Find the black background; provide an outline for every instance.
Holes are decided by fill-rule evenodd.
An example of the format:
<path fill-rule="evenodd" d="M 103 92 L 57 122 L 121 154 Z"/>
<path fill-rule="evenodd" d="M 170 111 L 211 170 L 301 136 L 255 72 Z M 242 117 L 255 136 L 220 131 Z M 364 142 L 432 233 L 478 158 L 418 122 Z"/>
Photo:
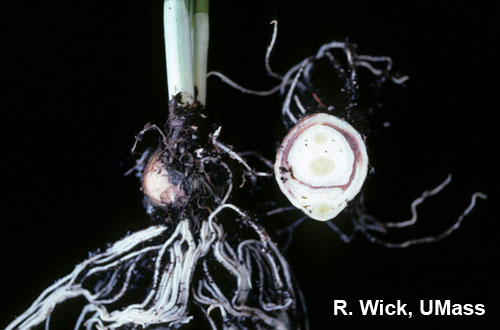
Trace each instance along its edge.
<path fill-rule="evenodd" d="M 405 88 L 389 87 L 382 100 L 384 105 L 373 117 L 367 142 L 374 171 L 364 188 L 368 211 L 384 221 L 403 220 L 410 216 L 409 203 L 424 190 L 438 185 L 450 172 L 455 179 L 444 192 L 421 207 L 421 222 L 416 229 L 391 234 L 387 239 L 394 241 L 438 233 L 450 225 L 468 204 L 474 190 L 489 194 L 465 221 L 461 229 L 442 242 L 395 251 L 374 245 L 359 237 L 347 246 L 322 223 L 311 220 L 298 227 L 287 257 L 304 292 L 310 313 L 311 329 L 329 329 L 367 325 L 373 328 L 439 328 L 450 325 L 488 329 L 484 321 L 495 318 L 499 287 L 496 199 L 493 189 L 497 177 L 496 90 L 495 55 L 491 46 L 499 42 L 493 26 L 493 6 L 455 2 L 390 5 L 339 1 L 309 1 L 294 5 L 286 1 L 212 1 L 209 70 L 219 70 L 250 88 L 263 89 L 273 86 L 274 81 L 266 76 L 262 59 L 273 28 L 268 24 L 273 18 L 279 21 L 278 39 L 271 63 L 276 71 L 283 72 L 327 41 L 348 39 L 357 44 L 360 53 L 392 56 L 396 70 L 411 77 Z M 48 1 L 32 4 L 23 2 L 4 11 L 6 68 L 2 114 L 4 182 L 2 245 L 2 326 L 26 308 L 46 286 L 69 272 L 92 251 L 122 237 L 126 232 L 146 227 L 150 223 L 142 207 L 142 196 L 137 179 L 122 174 L 134 163 L 129 152 L 134 136 L 146 122 L 163 123 L 166 115 L 166 86 L 162 29 L 162 1 L 57 2 Z M 210 77 L 208 91 L 208 106 L 212 117 L 223 126 L 221 139 L 241 150 L 258 150 L 270 158 L 285 133 L 279 121 L 280 99 L 243 95 Z M 418 299 L 449 299 L 457 303 L 486 304 L 486 316 L 466 316 L 418 317 Z M 357 299 L 401 300 L 408 303 L 415 317 L 359 317 Z M 345 299 L 353 304 L 354 317 L 333 316 L 333 299 Z M 349 218 L 340 215 L 338 223 L 349 231 Z M 279 225 L 292 222 L 299 214 L 283 216 Z M 283 202 L 276 188 L 270 188 L 275 198 Z M 261 219 L 263 225 L 271 229 L 278 226 Z M 392 124 L 388 129 L 381 126 L 386 120 Z"/>

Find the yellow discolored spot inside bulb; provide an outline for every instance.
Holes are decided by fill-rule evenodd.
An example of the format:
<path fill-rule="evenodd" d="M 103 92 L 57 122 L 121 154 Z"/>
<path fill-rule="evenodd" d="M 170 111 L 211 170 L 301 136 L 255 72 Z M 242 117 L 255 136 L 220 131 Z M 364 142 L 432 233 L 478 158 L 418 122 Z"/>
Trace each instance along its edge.
<path fill-rule="evenodd" d="M 315 215 L 320 218 L 327 218 L 330 213 L 332 212 L 332 208 L 328 205 L 324 204 L 320 204 L 322 205 L 317 206 L 314 211 Z"/>
<path fill-rule="evenodd" d="M 329 158 L 322 156 L 320 156 L 316 158 L 310 163 L 310 171 L 315 175 L 321 177 L 325 176 L 331 173 L 334 169 L 334 162 Z"/>
<path fill-rule="evenodd" d="M 324 134 L 318 133 L 316 135 L 315 133 L 314 139 L 315 143 L 320 144 L 324 144 L 326 142 L 327 138 Z"/>

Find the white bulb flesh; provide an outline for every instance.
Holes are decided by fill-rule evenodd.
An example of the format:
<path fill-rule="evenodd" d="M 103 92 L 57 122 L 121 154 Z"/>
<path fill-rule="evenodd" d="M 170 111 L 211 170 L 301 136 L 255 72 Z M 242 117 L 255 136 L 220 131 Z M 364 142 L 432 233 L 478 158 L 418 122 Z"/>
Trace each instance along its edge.
<path fill-rule="evenodd" d="M 364 141 L 360 134 L 348 123 L 332 115 L 321 113 L 305 117 L 296 124 L 284 139 L 278 151 L 275 164 L 275 176 L 280 188 L 294 206 L 300 209 L 315 220 L 326 221 L 331 219 L 338 215 L 359 192 L 365 180 L 368 167 L 368 158 Z"/>

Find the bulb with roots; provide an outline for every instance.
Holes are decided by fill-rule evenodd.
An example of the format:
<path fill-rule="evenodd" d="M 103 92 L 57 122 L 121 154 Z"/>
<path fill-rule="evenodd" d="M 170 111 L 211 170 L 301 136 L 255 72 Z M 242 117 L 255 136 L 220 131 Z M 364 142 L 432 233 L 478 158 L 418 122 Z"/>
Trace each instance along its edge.
<path fill-rule="evenodd" d="M 348 123 L 332 115 L 321 113 L 317 113 L 303 118 L 295 125 L 284 139 L 278 150 L 274 167 L 275 177 L 281 190 L 293 205 L 306 213 L 309 217 L 321 221 L 327 221 L 338 215 L 359 192 L 366 178 L 368 166 L 368 158 L 364 141 L 360 134 Z"/>
<path fill-rule="evenodd" d="M 47 330 L 51 327 L 63 328 L 51 317 L 54 311 L 58 312 L 69 299 L 84 302 L 79 315 L 68 322 L 74 322 L 74 329 L 113 329 L 136 328 L 175 329 L 203 324 L 203 329 L 308 329 L 307 315 L 301 294 L 293 279 L 291 269 L 273 240 L 251 214 L 230 203 L 234 182 L 233 170 L 251 179 L 272 174 L 255 171 L 233 148 L 218 140 L 220 128 L 211 134 L 198 133 L 196 127 L 203 126 L 205 117 L 195 109 L 188 108 L 175 99 L 169 103 L 169 117 L 164 131 L 149 123 L 136 138 L 136 142 L 141 140 L 143 134 L 152 130 L 160 133 L 163 142 L 152 155 L 146 150 L 134 168 L 142 179 L 142 188 L 147 198 L 150 212 L 157 224 L 130 234 L 101 251 L 94 253 L 75 267 L 73 271 L 43 291 L 30 307 L 7 326 L 7 330 L 34 328 L 44 323 Z"/>

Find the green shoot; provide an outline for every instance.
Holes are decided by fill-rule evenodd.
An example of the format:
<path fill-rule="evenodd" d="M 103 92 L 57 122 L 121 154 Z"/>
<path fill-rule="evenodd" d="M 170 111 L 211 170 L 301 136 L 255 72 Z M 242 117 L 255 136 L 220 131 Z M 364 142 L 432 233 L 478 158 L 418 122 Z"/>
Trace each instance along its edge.
<path fill-rule="evenodd" d="M 180 92 L 182 103 L 195 103 L 195 86 L 197 93 L 197 101 L 204 105 L 206 101 L 206 79 L 209 33 L 208 6 L 210 1 L 206 0 L 164 0 L 164 7 L 165 50 L 166 57 L 169 100 Z"/>

